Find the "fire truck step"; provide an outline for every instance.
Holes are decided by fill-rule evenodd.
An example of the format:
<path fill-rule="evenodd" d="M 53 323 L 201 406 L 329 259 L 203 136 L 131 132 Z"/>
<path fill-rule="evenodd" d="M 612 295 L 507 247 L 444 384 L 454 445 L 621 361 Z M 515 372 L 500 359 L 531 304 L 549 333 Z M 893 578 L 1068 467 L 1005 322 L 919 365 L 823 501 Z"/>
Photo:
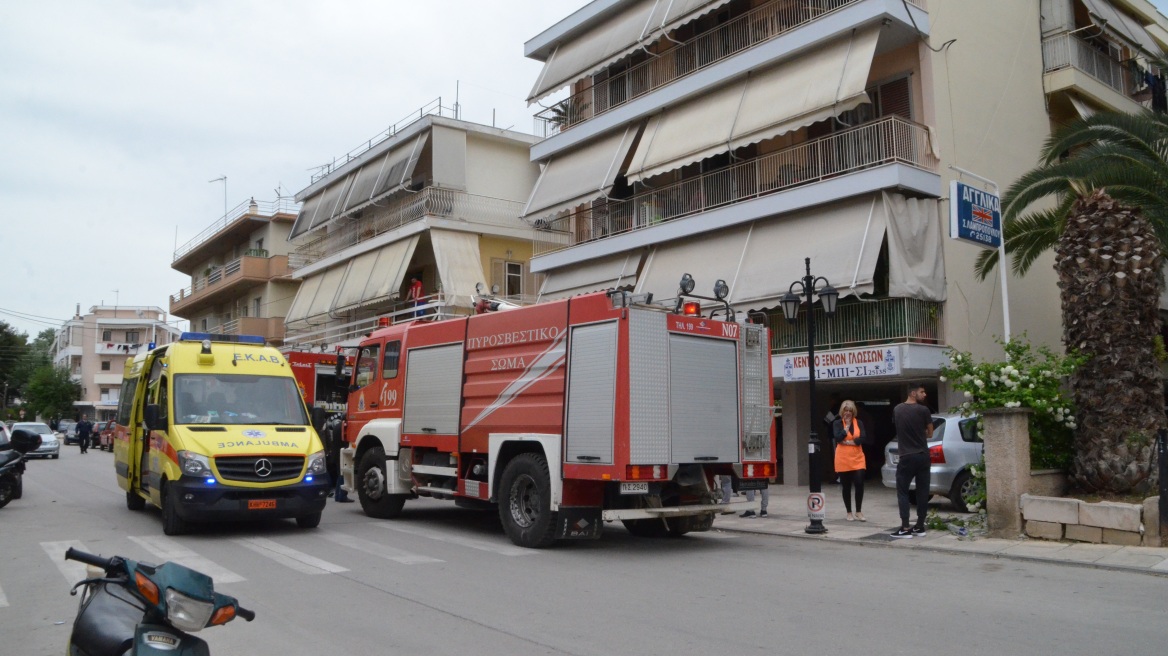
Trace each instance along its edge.
<path fill-rule="evenodd" d="M 412 472 L 418 474 L 453 477 L 457 476 L 457 469 L 454 467 L 445 467 L 416 464 L 412 466 Z"/>

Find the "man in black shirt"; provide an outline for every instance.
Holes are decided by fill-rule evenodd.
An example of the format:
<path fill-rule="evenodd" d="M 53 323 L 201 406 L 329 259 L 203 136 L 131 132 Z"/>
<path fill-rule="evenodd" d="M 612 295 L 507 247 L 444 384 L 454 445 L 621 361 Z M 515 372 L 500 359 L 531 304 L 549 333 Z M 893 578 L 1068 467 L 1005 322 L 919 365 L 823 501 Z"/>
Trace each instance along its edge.
<path fill-rule="evenodd" d="M 92 425 L 87 419 L 87 415 L 83 414 L 80 422 L 78 422 L 75 429 L 79 441 L 80 453 L 87 453 L 89 442 L 91 438 Z"/>
<path fill-rule="evenodd" d="M 925 520 L 930 492 L 930 472 L 931 464 L 928 445 L 933 433 L 932 413 L 925 404 L 926 392 L 921 383 L 911 383 L 908 388 L 906 400 L 895 407 L 893 412 L 898 446 L 898 459 L 896 471 L 897 497 L 902 526 L 890 536 L 899 539 L 925 535 Z M 909 521 L 910 504 L 909 500 L 910 486 L 915 480 L 917 507 L 917 524 L 910 528 Z"/>

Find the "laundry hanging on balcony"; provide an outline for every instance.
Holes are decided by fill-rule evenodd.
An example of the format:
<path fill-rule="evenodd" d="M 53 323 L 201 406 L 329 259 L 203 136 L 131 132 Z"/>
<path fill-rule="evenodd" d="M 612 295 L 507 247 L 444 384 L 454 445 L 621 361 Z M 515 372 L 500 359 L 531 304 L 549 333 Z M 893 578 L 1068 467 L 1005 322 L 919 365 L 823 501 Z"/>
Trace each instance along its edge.
<path fill-rule="evenodd" d="M 640 125 L 631 125 L 622 130 L 617 130 L 576 150 L 554 157 L 545 164 L 533 190 L 522 216 L 533 218 L 546 217 L 605 196 L 610 192 L 626 158 L 635 141 Z"/>
<path fill-rule="evenodd" d="M 650 118 L 634 152 L 626 177 L 632 182 L 677 169 L 706 158 L 781 135 L 838 115 L 870 101 L 865 90 L 880 31 L 879 25 L 862 29 L 806 54 L 761 71 L 756 71 L 719 89 L 663 111 Z"/>

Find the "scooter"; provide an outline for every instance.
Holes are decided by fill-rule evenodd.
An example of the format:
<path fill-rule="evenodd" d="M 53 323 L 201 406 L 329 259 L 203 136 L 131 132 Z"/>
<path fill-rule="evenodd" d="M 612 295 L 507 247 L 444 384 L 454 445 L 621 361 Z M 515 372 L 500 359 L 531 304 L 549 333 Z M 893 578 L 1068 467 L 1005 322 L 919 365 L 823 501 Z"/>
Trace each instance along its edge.
<path fill-rule="evenodd" d="M 80 587 L 82 593 L 68 648 L 68 656 L 145 656 L 164 653 L 170 656 L 210 656 L 207 642 L 190 634 L 209 626 L 223 625 L 238 616 L 251 622 L 256 614 L 240 606 L 235 598 L 214 591 L 211 577 L 173 562 L 152 565 L 115 556 L 107 558 L 70 548 L 65 552 L 65 559 L 89 564 L 92 577 L 78 582 L 70 592 L 75 596 Z"/>
<path fill-rule="evenodd" d="M 6 506 L 10 501 L 21 498 L 23 489 L 22 482 L 25 469 L 24 454 L 35 450 L 40 447 L 41 441 L 40 435 L 24 429 L 18 429 L 12 432 L 11 441 L 0 445 L 0 508 Z"/>

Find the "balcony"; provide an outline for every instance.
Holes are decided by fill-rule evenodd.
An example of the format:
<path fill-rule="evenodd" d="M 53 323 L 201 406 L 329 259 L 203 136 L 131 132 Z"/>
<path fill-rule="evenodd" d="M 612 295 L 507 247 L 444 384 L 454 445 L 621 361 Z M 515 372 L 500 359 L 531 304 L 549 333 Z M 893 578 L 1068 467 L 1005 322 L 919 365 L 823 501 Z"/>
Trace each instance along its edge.
<path fill-rule="evenodd" d="M 228 335 L 260 335 L 269 343 L 278 345 L 283 343 L 285 334 L 283 317 L 260 318 L 256 317 L 242 317 L 237 319 L 222 323 L 215 332 Z"/>
<path fill-rule="evenodd" d="M 594 83 L 535 115 L 535 134 L 543 138 L 555 135 L 589 119 L 603 114 L 675 81 L 695 73 L 745 50 L 768 41 L 862 0 L 816 0 L 808 1 L 774 0 L 703 33 L 617 75 Z M 922 0 L 909 0 L 911 4 L 921 8 Z"/>
<path fill-rule="evenodd" d="M 187 317 L 213 306 L 235 298 L 241 291 L 276 278 L 289 276 L 288 256 L 275 256 L 266 258 L 251 256 L 243 256 L 219 268 L 211 270 L 208 274 L 200 278 L 192 285 L 170 296 L 170 312 L 176 316 Z"/>
<path fill-rule="evenodd" d="M 265 225 L 273 218 L 280 217 L 290 221 L 294 220 L 299 210 L 299 204 L 289 199 L 280 199 L 274 202 L 246 201 L 238 205 L 182 246 L 175 250 L 171 267 L 185 273 L 191 273 L 191 267 L 221 251 L 225 243 L 236 243 L 246 238 L 256 229 Z"/>
<path fill-rule="evenodd" d="M 924 301 L 910 298 L 887 298 L 869 302 L 842 300 L 833 318 L 825 319 L 821 305 L 815 306 L 816 349 L 840 349 L 889 344 L 908 343 L 944 345 L 943 322 L 944 303 Z M 771 337 L 771 350 L 774 355 L 807 351 L 807 315 L 804 308 L 795 323 L 788 323 L 779 309 L 766 314 Z"/>
<path fill-rule="evenodd" d="M 898 163 L 934 172 L 938 163 L 931 150 L 927 128 L 896 116 L 891 116 L 748 161 L 624 199 L 595 204 L 590 208 L 537 223 L 534 239 L 534 255 L 543 255 L 590 241 L 655 226 L 668 221 L 743 202 L 885 164 Z"/>
<path fill-rule="evenodd" d="M 298 348 L 331 347 L 343 342 L 362 338 L 379 326 L 380 319 L 385 318 L 392 324 L 411 322 L 419 319 L 426 320 L 443 319 L 469 315 L 473 310 L 468 307 L 455 305 L 452 299 L 445 296 L 442 291 L 422 298 L 420 306 L 416 306 L 413 301 L 398 300 L 383 312 L 375 316 L 358 319 L 345 323 L 332 323 L 322 326 L 312 326 L 302 329 L 294 329 L 285 336 L 285 345 Z"/>
<path fill-rule="evenodd" d="M 1047 93 L 1073 87 L 1093 97 L 1099 103 L 1119 111 L 1132 111 L 1134 107 L 1105 93 L 1093 92 L 1089 85 L 1075 80 L 1072 73 L 1080 72 L 1132 103 L 1141 104 L 1131 96 L 1145 85 L 1134 77 L 1130 67 L 1107 53 L 1100 50 L 1093 44 L 1068 32 L 1048 37 L 1042 41 L 1044 76 L 1048 78 Z"/>
<path fill-rule="evenodd" d="M 370 219 L 352 220 L 347 223 L 333 225 L 305 238 L 290 257 L 293 270 L 307 266 L 355 245 L 429 216 L 434 217 L 517 228 L 523 225 L 518 218 L 524 208 L 524 203 L 476 195 L 453 190 L 427 186 L 421 191 L 391 200 L 387 207 L 371 208 L 376 212 Z"/>

